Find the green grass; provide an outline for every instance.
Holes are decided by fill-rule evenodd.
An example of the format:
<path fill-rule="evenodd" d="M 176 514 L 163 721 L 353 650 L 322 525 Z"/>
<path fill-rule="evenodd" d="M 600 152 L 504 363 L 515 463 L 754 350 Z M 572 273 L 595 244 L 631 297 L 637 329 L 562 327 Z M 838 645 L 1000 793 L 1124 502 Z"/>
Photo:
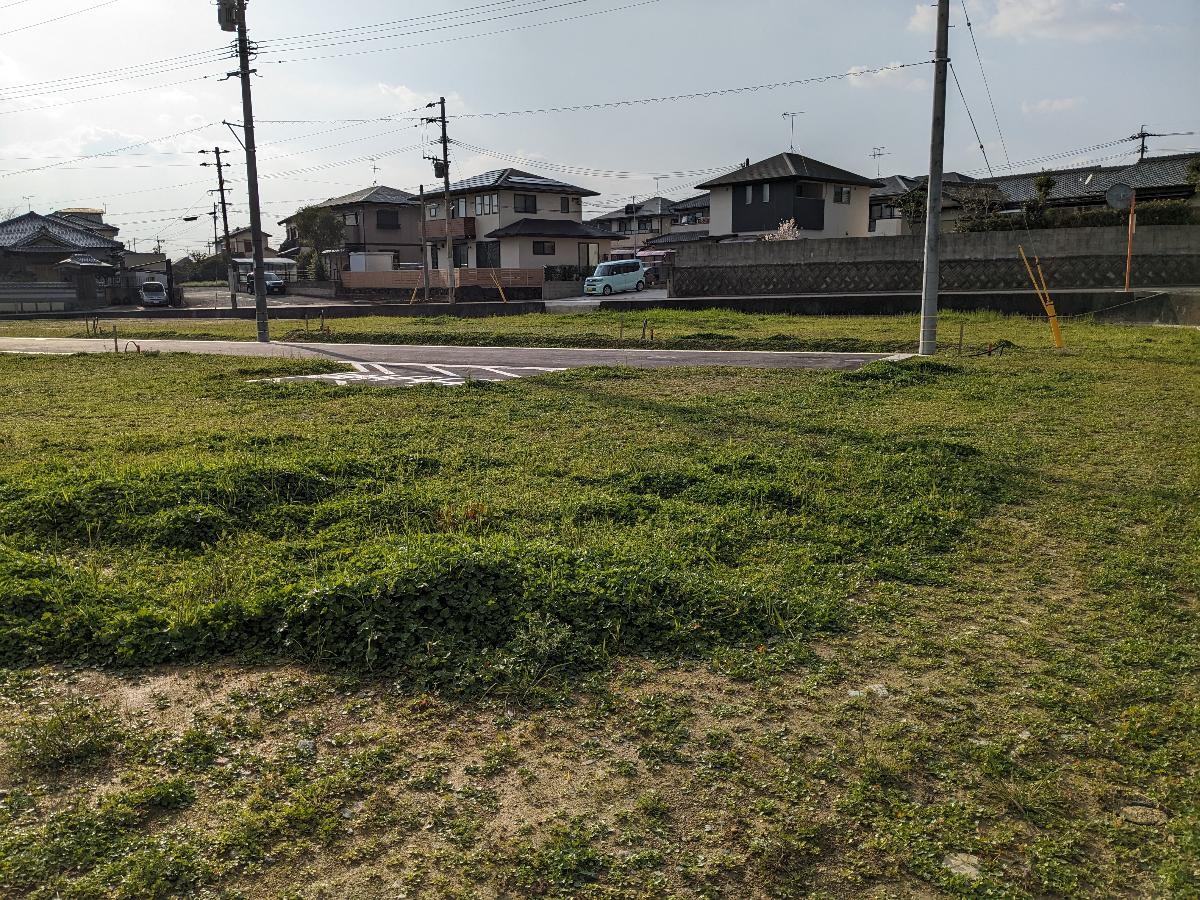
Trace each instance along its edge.
<path fill-rule="evenodd" d="M 57 715 L 66 736 L 84 733 L 63 704 L 85 701 L 115 729 L 94 751 L 36 754 L 50 766 L 0 768 L 0 893 L 22 896 L 434 896 L 671 897 L 1193 895 L 1200 889 L 1200 652 L 1195 619 L 1200 578 L 1199 335 L 1193 330 L 1069 325 L 1069 354 L 1047 352 L 1043 325 L 973 316 L 966 337 L 1013 342 L 1003 355 L 877 365 L 858 373 L 584 370 L 506 384 L 396 391 L 251 381 L 314 368 L 312 363 L 162 356 L 0 358 L 6 405 L 0 412 L 0 654 L 0 723 L 6 755 Z M 835 321 L 854 340 L 905 341 L 912 320 Z M 979 858 L 978 877 L 955 875 L 943 863 L 951 852 Z M 796 323 L 806 340 L 838 336 L 830 320 Z M 1162 824 L 1135 825 L 1121 814 L 1130 805 L 1157 810 Z"/>
<path fill-rule="evenodd" d="M 319 310 L 315 310 L 307 333 L 303 321 L 281 320 L 272 323 L 272 335 L 276 340 L 484 346 L 651 347 L 675 349 L 774 350 L 864 352 L 895 352 L 915 349 L 918 326 L 917 317 L 819 317 L 748 314 L 721 310 L 694 312 L 657 309 L 638 312 L 598 312 L 558 315 L 540 314 L 476 319 L 442 316 L 424 318 L 370 317 L 326 320 L 327 332 L 319 333 Z M 254 340 L 256 323 L 248 320 L 164 319 L 119 319 L 100 323 L 108 334 L 115 325 L 121 338 L 157 338 Z M 1041 336 L 1025 319 L 988 314 L 947 313 L 942 316 L 942 340 L 957 344 L 960 324 L 964 326 L 964 342 L 973 348 L 1018 336 L 1049 347 L 1048 327 Z M 0 321 L 0 336 L 89 337 L 87 324 L 81 321 Z"/>

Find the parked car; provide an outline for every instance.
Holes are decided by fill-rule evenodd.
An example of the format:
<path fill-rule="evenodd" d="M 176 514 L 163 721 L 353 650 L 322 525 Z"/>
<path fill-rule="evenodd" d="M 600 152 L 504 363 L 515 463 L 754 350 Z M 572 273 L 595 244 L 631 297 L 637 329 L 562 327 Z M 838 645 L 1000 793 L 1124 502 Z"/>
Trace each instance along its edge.
<path fill-rule="evenodd" d="M 584 285 L 584 294 L 610 295 L 616 292 L 644 290 L 646 285 L 646 270 L 642 262 L 637 260 L 620 260 L 600 264 L 592 276 L 586 279 Z"/>
<path fill-rule="evenodd" d="M 265 286 L 267 295 L 278 294 L 283 295 L 287 293 L 287 288 L 286 283 L 283 278 L 274 272 L 267 272 L 264 276 Z M 242 287 L 244 292 L 252 294 L 254 291 L 254 272 L 246 274 Z"/>
<path fill-rule="evenodd" d="M 158 306 L 169 306 L 169 298 L 166 288 L 161 282 L 153 281 L 146 281 L 139 287 L 139 297 L 141 305 L 145 307 Z"/>

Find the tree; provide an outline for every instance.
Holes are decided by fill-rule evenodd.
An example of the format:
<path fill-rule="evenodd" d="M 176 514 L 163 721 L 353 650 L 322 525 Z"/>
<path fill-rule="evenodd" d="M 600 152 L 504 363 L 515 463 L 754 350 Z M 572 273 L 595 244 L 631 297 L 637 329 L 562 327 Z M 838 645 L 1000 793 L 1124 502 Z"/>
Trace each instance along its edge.
<path fill-rule="evenodd" d="M 1187 183 L 1200 190 L 1200 157 L 1195 157 L 1190 160 L 1187 165 L 1187 173 L 1186 177 Z"/>
<path fill-rule="evenodd" d="M 905 222 L 910 229 L 915 230 L 923 228 L 926 224 L 927 212 L 927 192 L 924 186 L 913 189 L 902 196 L 897 204 Z"/>
<path fill-rule="evenodd" d="M 1003 228 L 1005 223 L 999 215 L 1006 201 L 1005 196 L 991 185 L 966 185 L 956 189 L 955 198 L 963 210 L 955 224 L 957 231 L 962 232 L 997 230 Z"/>
<path fill-rule="evenodd" d="M 324 276 L 322 260 L 323 251 L 335 249 L 342 245 L 345 231 L 343 221 L 340 215 L 328 207 L 308 206 L 298 211 L 292 219 L 300 243 L 313 251 L 313 277 L 320 279 Z"/>
<path fill-rule="evenodd" d="M 771 241 L 787 241 L 800 240 L 803 236 L 794 219 L 794 218 L 781 222 L 776 231 L 764 235 L 762 240 Z"/>

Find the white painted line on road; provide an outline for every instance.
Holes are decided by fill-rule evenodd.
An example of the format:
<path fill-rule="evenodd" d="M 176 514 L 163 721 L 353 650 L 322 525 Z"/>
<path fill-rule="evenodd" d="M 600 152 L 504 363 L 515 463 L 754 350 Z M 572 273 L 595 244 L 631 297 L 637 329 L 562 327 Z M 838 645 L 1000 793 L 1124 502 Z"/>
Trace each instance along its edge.
<path fill-rule="evenodd" d="M 901 362 L 914 357 L 916 354 L 906 353 L 897 353 L 878 360 L 880 362 Z"/>
<path fill-rule="evenodd" d="M 14 350 L 1 350 L 2 353 L 13 355 L 47 355 L 62 356 L 75 355 L 67 351 L 36 351 Z"/>

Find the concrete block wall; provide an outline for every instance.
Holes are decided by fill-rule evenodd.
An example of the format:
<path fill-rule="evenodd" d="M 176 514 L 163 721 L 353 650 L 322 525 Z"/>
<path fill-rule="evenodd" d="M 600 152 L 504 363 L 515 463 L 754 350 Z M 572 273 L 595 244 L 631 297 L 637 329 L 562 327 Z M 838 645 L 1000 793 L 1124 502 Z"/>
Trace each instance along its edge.
<path fill-rule="evenodd" d="M 899 291 L 919 289 L 924 238 L 914 236 L 682 245 L 677 252 L 671 296 L 739 296 L 796 293 Z M 1127 237 L 1125 228 L 1081 228 L 1077 229 L 1045 229 L 1032 232 L 949 233 L 943 236 L 942 248 L 944 288 L 962 290 L 1012 290 L 1029 286 L 1017 252 L 1021 244 L 1030 256 L 1038 255 L 1054 288 L 1113 288 L 1122 287 Z M 1138 230 L 1134 248 L 1135 283 L 1139 286 L 1176 286 L 1200 284 L 1200 225 L 1146 226 Z"/>

